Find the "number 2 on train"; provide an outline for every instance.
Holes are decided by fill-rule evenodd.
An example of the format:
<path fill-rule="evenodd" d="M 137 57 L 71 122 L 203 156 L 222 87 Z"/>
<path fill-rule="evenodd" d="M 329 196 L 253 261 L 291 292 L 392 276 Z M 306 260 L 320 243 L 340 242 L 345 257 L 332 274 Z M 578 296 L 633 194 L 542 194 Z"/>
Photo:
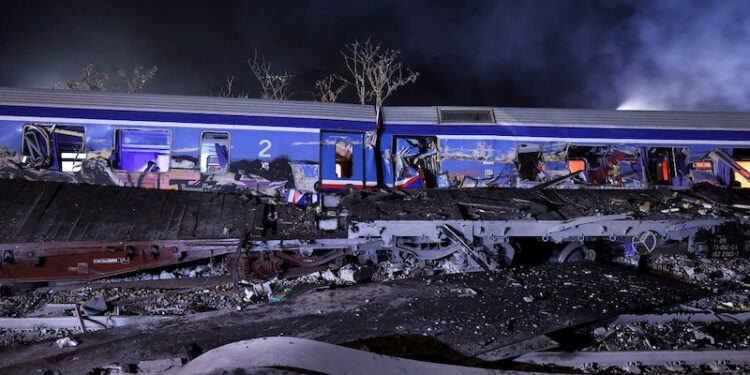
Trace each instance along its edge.
<path fill-rule="evenodd" d="M 270 140 L 264 139 L 259 142 L 259 145 L 265 145 L 265 149 L 264 147 L 258 154 L 258 157 L 269 157 L 270 159 L 271 155 L 267 152 L 271 147 L 272 145 Z"/>

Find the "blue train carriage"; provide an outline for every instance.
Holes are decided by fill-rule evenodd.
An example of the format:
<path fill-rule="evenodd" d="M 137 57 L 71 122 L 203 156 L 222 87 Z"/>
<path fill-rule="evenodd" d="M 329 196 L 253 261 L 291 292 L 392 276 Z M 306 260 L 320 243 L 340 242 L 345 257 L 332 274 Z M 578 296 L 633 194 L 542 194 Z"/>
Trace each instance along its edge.
<path fill-rule="evenodd" d="M 656 186 L 676 188 L 688 187 L 695 183 L 706 182 L 718 185 L 750 187 L 744 167 L 750 167 L 750 113 L 727 113 L 516 108 L 436 107 L 386 107 L 383 112 L 382 151 L 386 155 L 385 182 L 390 186 L 403 189 L 429 187 L 531 187 L 550 182 L 558 182 L 555 187 L 570 188 L 642 188 Z"/>
<path fill-rule="evenodd" d="M 45 90 L 0 89 L 0 177 L 166 189 L 201 190 L 256 190 L 268 193 L 287 193 L 291 201 L 311 199 L 311 192 L 320 186 L 336 188 L 351 185 L 360 187 L 376 184 L 372 147 L 366 152 L 367 134 L 373 134 L 375 114 L 372 107 L 359 105 L 201 97 Z"/>

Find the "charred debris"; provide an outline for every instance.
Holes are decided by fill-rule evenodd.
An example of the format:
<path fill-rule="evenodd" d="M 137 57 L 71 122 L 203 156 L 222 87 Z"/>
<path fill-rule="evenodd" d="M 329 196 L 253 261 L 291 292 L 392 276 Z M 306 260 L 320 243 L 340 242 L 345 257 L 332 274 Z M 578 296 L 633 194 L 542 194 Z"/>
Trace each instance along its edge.
<path fill-rule="evenodd" d="M 333 355 L 341 349 L 376 352 L 374 361 L 387 367 L 387 355 L 412 359 L 406 371 L 509 373 L 513 372 L 604 373 L 620 372 L 743 373 L 750 369 L 748 227 L 750 191 L 699 184 L 688 190 L 532 189 L 446 189 L 415 191 L 351 191 L 323 196 L 318 207 L 299 207 L 263 195 L 149 190 L 8 180 L 0 182 L 0 236 L 2 295 L 0 302 L 0 373 L 28 372 L 114 374 L 178 374 L 212 370 L 197 360 L 204 351 L 233 355 L 228 345 L 245 340 L 259 352 L 288 350 L 274 341 L 256 342 L 259 337 L 306 337 L 297 348 L 316 348 Z M 243 369 L 290 367 L 324 373 L 329 370 L 300 360 L 281 363 L 259 355 Z M 125 350 L 112 342 L 129 342 Z"/>

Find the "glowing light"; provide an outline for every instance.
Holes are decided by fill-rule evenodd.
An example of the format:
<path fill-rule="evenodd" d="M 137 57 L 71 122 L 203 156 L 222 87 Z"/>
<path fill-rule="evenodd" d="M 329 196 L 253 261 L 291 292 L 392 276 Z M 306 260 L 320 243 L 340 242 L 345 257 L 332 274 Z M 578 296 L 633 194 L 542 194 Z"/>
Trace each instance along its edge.
<path fill-rule="evenodd" d="M 617 110 L 663 110 L 666 109 L 659 105 L 655 101 L 642 97 L 633 97 L 627 99 L 617 107 Z"/>

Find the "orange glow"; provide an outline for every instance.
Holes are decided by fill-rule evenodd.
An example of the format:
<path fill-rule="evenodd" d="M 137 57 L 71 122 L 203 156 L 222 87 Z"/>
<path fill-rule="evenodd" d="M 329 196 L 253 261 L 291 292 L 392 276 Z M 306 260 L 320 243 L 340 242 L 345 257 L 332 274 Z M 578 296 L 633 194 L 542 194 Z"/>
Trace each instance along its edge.
<path fill-rule="evenodd" d="M 750 188 L 750 182 L 739 173 L 735 172 L 734 175 L 734 179 L 740 183 L 740 187 L 745 188 Z M 737 161 L 737 165 L 738 164 L 746 170 L 750 170 L 750 161 Z"/>
<path fill-rule="evenodd" d="M 586 169 L 586 164 L 585 160 L 568 160 L 569 169 L 571 173 L 573 173 L 583 171 Z"/>
<path fill-rule="evenodd" d="M 712 171 L 712 163 L 709 161 L 697 161 L 692 163 L 692 165 L 693 169 L 697 170 L 706 171 Z"/>

